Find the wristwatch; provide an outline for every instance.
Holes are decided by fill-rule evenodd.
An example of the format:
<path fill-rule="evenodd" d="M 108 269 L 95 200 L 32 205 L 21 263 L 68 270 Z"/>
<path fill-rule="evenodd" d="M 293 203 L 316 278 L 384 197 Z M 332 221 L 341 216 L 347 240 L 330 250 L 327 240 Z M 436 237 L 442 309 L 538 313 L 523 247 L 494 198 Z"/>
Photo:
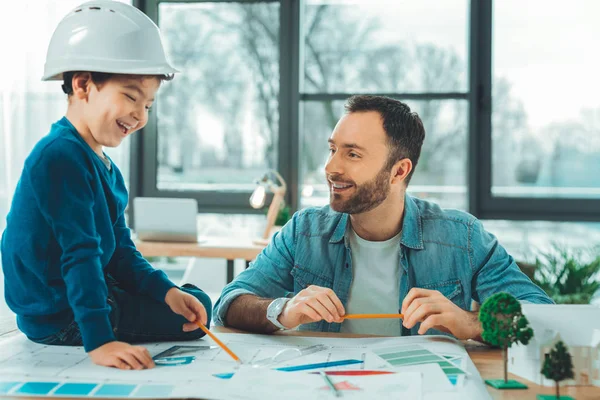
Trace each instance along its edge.
<path fill-rule="evenodd" d="M 278 298 L 272 301 L 268 306 L 266 315 L 268 320 L 278 328 L 282 330 L 288 329 L 277 320 L 283 310 L 286 304 L 290 299 L 283 297 L 282 298 Z"/>

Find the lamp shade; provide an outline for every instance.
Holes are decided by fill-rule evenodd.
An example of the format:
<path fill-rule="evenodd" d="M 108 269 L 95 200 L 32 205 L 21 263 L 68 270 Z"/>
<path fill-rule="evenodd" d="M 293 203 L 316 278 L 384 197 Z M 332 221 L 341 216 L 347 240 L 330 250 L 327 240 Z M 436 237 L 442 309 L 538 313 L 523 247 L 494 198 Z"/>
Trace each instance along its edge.
<path fill-rule="evenodd" d="M 252 194 L 250 198 L 250 204 L 254 209 L 258 209 L 264 206 L 266 193 L 265 188 L 263 185 L 258 185 Z"/>

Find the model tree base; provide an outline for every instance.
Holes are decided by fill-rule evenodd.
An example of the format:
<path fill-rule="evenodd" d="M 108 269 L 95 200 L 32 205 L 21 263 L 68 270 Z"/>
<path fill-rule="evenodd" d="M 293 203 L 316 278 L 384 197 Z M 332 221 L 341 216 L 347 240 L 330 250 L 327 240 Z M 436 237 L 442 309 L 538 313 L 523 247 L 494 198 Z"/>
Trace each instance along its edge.
<path fill-rule="evenodd" d="M 557 399 L 558 398 L 554 395 L 542 395 L 538 394 L 537 396 L 537 400 L 575 400 L 573 397 L 569 396 L 561 396 Z"/>
<path fill-rule="evenodd" d="M 485 383 L 497 389 L 526 389 L 529 387 L 528 386 L 522 383 L 515 380 L 509 380 L 505 382 L 503 379 L 498 379 L 494 380 L 485 380 Z"/>

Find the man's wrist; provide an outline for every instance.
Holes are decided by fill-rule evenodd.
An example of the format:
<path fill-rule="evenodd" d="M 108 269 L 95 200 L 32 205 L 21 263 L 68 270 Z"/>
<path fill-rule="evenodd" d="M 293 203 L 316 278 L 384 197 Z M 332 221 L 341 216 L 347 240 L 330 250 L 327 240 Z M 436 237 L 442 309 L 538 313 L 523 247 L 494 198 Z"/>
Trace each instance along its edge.
<path fill-rule="evenodd" d="M 267 308 L 266 316 L 269 321 L 280 330 L 284 330 L 288 328 L 282 324 L 279 319 L 283 312 L 287 303 L 291 299 L 287 298 L 277 298 L 272 301 Z"/>
<path fill-rule="evenodd" d="M 482 334 L 483 330 L 481 322 L 479 320 L 478 316 L 478 312 L 468 312 L 470 315 L 472 324 L 472 334 L 470 335 L 470 339 L 481 341 L 482 339 Z"/>

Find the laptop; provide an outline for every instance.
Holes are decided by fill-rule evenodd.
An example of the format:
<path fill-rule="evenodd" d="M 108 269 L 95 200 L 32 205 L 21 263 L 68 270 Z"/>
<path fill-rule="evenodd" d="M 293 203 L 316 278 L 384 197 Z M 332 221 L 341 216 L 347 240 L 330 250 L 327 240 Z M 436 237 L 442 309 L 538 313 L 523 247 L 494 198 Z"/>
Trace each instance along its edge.
<path fill-rule="evenodd" d="M 176 242 L 198 242 L 197 221 L 197 201 L 194 199 L 170 198 L 137 197 L 134 200 L 134 225 L 137 236 L 140 240 L 147 241 Z"/>

